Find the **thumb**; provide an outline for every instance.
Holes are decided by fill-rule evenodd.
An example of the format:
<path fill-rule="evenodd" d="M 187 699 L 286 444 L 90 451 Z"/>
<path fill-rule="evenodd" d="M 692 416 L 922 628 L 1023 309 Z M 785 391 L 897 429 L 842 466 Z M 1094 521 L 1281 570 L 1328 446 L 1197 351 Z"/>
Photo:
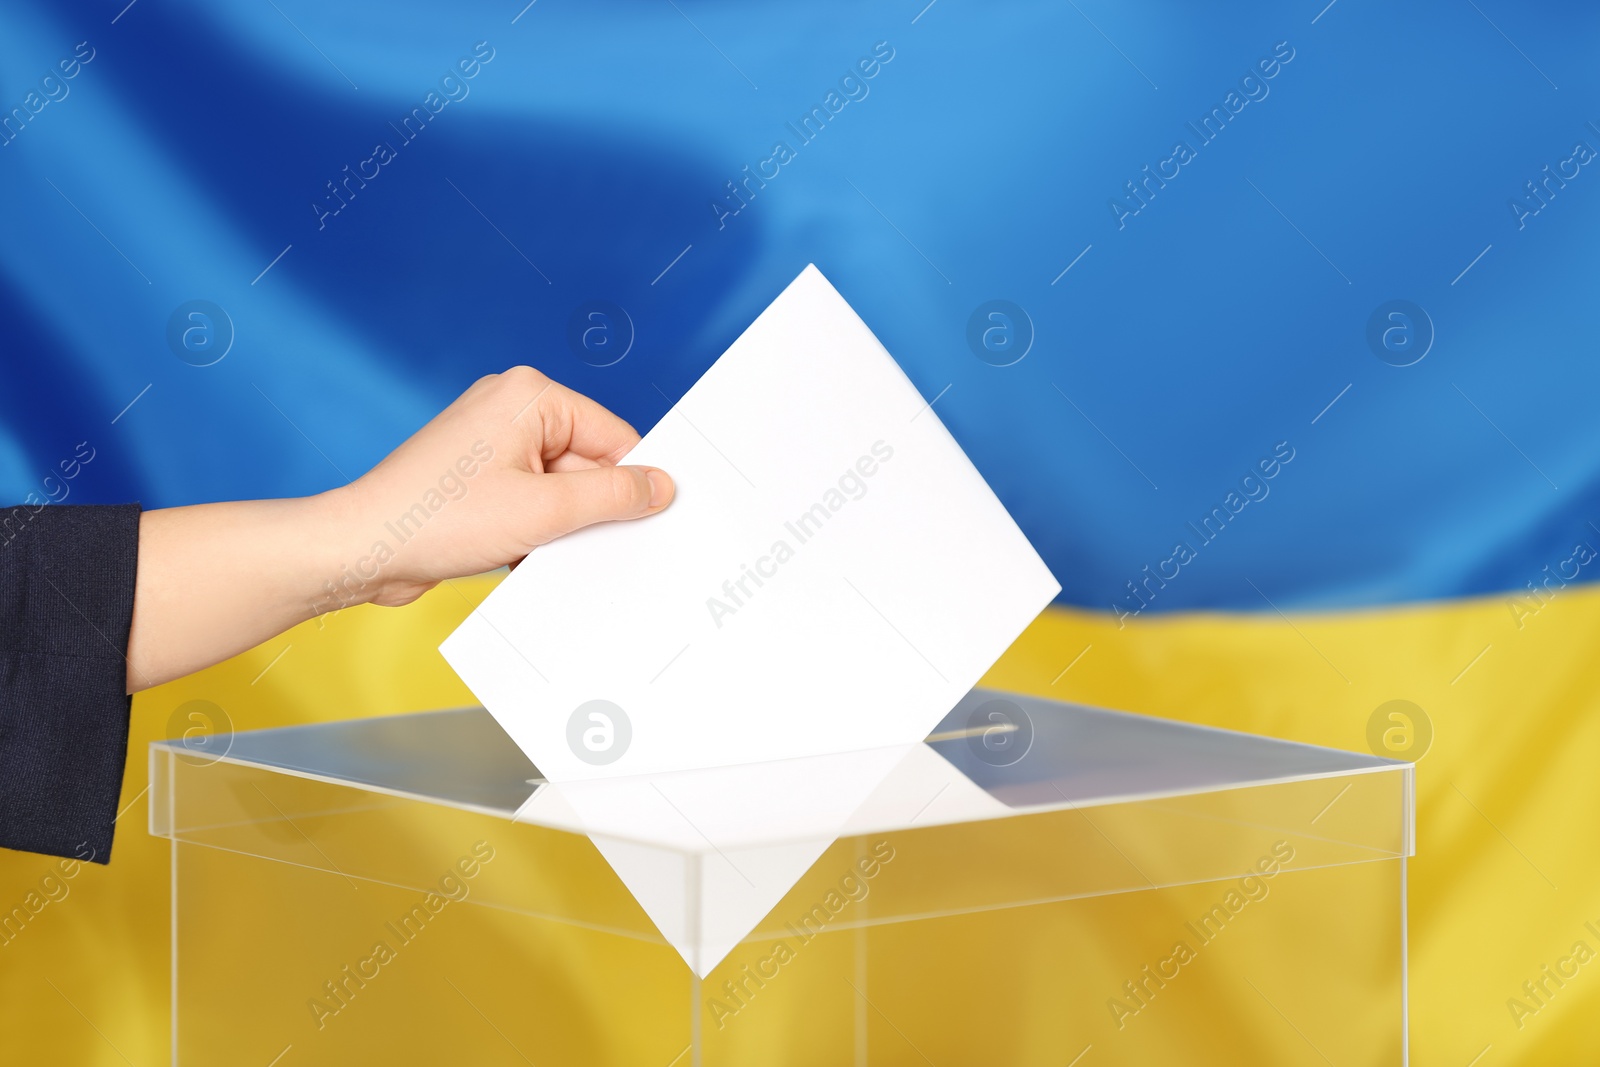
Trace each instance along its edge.
<path fill-rule="evenodd" d="M 547 540 L 598 522 L 638 518 L 660 511 L 670 503 L 675 494 L 675 486 L 669 475 L 659 469 L 639 466 L 600 466 L 592 468 L 536 475 L 534 505 Z"/>

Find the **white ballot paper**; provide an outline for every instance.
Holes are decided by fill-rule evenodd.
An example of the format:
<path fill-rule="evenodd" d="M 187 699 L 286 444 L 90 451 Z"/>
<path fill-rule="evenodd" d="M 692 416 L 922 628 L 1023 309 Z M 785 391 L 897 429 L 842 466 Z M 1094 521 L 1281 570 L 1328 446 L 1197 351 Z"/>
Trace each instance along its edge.
<path fill-rule="evenodd" d="M 770 820 L 763 806 L 807 804 L 803 780 L 781 781 L 796 759 L 915 745 L 960 700 L 1061 588 L 919 391 L 820 271 L 809 265 L 648 433 L 625 461 L 661 467 L 676 479 L 676 500 L 656 517 L 589 527 L 534 551 L 440 647 L 446 659 L 551 783 L 573 783 L 565 798 L 581 820 L 587 805 L 612 828 L 627 797 L 667 799 L 672 789 L 638 787 L 661 774 L 686 789 L 681 773 L 772 762 L 772 788 L 756 803 L 744 789 L 722 806 Z M 736 939 L 750 930 L 831 841 L 824 833 L 758 878 L 737 871 Z M 663 932 L 703 976 L 732 945 L 688 947 L 668 931 L 649 873 L 594 838 Z M 894 766 L 895 760 L 865 758 L 860 767 L 883 765 L 828 802 L 843 807 L 836 829 Z M 720 843 L 694 828 L 714 857 Z M 629 779 L 607 792 L 600 779 Z M 681 908 L 682 881 L 670 888 Z"/>

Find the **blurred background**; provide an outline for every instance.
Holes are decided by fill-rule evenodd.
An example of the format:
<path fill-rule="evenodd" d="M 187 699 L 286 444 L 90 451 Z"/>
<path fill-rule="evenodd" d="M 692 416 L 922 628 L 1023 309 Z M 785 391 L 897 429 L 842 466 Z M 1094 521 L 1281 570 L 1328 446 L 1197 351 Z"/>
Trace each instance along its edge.
<path fill-rule="evenodd" d="M 807 262 L 816 262 L 905 368 L 1050 565 L 1064 593 L 986 681 L 1031 692 L 1422 761 L 1412 895 L 1412 1042 L 1418 1063 L 1577 1063 L 1600 1046 L 1600 980 L 1574 980 L 1532 1018 L 1506 1004 L 1600 918 L 1593 637 L 1600 625 L 1600 437 L 1594 321 L 1600 213 L 1600 13 L 1586 5 L 1475 0 L 1383 6 L 1352 0 L 1206 6 L 1097 0 L 738 4 L 693 0 L 347 4 L 115 0 L 8 4 L 0 23 L 0 498 L 75 503 L 141 501 L 145 507 L 312 493 L 357 477 L 481 375 L 528 362 L 648 429 Z M 76 879 L 73 895 L 0 950 L 0 1027 L 69 1063 L 156 1062 L 166 1056 L 166 848 L 143 833 L 144 742 L 188 728 L 177 707 L 203 697 L 239 729 L 471 703 L 433 648 L 471 605 L 449 592 L 402 611 L 356 610 L 138 699 L 116 863 Z M 46 861 L 0 856 L 0 905 L 28 892 Z M 1399 750 L 1368 726 L 1395 699 L 1416 727 Z"/>

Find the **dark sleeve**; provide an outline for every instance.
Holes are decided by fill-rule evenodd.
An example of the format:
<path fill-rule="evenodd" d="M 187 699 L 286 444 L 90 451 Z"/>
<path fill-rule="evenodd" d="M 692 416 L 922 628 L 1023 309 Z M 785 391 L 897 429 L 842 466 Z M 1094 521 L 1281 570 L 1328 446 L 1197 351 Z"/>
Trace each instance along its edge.
<path fill-rule="evenodd" d="M 61 506 L 0 508 L 0 847 L 108 863 L 126 756 L 131 699 L 126 693 L 126 651 L 130 630 L 136 572 L 140 507 L 135 504 L 112 506 Z"/>

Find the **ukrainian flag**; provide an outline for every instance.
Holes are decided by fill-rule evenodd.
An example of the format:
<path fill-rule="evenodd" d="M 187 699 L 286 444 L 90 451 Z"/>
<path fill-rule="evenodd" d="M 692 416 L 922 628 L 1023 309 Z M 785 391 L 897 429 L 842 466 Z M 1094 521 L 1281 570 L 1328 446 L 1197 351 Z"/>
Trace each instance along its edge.
<path fill-rule="evenodd" d="M 530 362 L 647 429 L 804 264 L 815 260 L 897 357 L 1052 567 L 1064 594 L 991 672 L 987 685 L 1418 761 L 1418 846 L 1410 877 L 1411 1042 L 1418 1064 L 1582 1064 L 1600 1047 L 1600 975 L 1540 981 L 1560 962 L 1600 948 L 1600 789 L 1593 637 L 1600 629 L 1600 443 L 1594 310 L 1600 213 L 1600 14 L 1585 5 L 1489 0 L 1375 6 L 1355 0 L 1230 4 L 912 0 L 755 7 L 702 0 L 380 5 L 74 0 L 12 4 L 0 18 L 0 338 L 0 495 L 10 501 L 183 503 L 316 492 L 363 472 L 480 374 Z M 116 864 L 84 872 L 0 952 L 0 1024 L 17 1061 L 155 1062 L 168 1055 L 166 848 L 144 835 L 145 746 L 189 699 L 211 700 L 241 729 L 463 704 L 471 697 L 430 651 L 470 607 L 448 590 L 407 609 L 352 611 L 137 699 Z M 49 865 L 16 853 L 0 857 L 0 908 L 26 897 Z M 602 995 L 577 961 L 573 996 Z"/>

